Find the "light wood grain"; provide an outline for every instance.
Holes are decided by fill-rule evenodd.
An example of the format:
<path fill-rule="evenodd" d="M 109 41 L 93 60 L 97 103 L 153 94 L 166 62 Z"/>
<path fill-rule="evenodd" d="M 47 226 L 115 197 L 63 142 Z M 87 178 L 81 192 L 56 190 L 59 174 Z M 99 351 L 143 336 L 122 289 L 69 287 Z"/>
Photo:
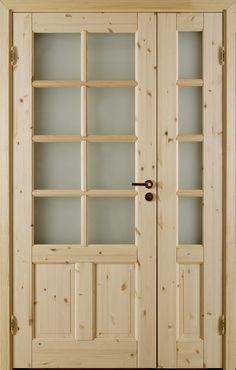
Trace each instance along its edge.
<path fill-rule="evenodd" d="M 95 329 L 96 323 L 95 318 L 96 310 L 95 295 L 96 269 L 95 264 L 91 263 L 76 263 L 75 268 L 75 305 L 75 316 L 76 314 L 75 327 L 76 330 L 75 335 L 75 340 L 91 340 L 95 338 Z"/>
<path fill-rule="evenodd" d="M 92 341 L 58 340 L 53 340 L 37 339 L 33 340 L 33 344 L 32 348 L 33 354 L 33 367 L 38 368 L 88 368 L 136 368 L 137 350 L 137 345 L 135 339 L 125 339 L 119 338 L 119 340 L 115 339 L 96 339 Z"/>
<path fill-rule="evenodd" d="M 218 333 L 218 320 L 222 313 L 222 204 L 222 76 L 222 67 L 218 62 L 218 55 L 219 49 L 222 44 L 222 14 L 204 14 L 203 55 L 204 86 L 203 91 L 203 132 L 204 136 L 203 151 L 203 182 L 204 186 L 203 211 L 203 234 L 204 256 L 204 362 L 206 368 L 222 367 L 222 338 Z M 217 289 L 211 289 L 214 285 Z"/>
<path fill-rule="evenodd" d="M 79 88 L 83 86 L 91 87 L 96 88 L 132 88 L 137 86 L 137 82 L 132 80 L 96 80 L 92 81 L 68 80 L 35 80 L 31 83 L 34 88 L 67 88 L 65 87 L 72 88 Z"/>
<path fill-rule="evenodd" d="M 199 264 L 203 263 L 204 259 L 204 250 L 202 245 L 180 245 L 177 247 L 176 256 L 177 262 L 180 264 Z"/>
<path fill-rule="evenodd" d="M 176 140 L 169 140 L 177 137 L 177 107 L 176 64 L 177 56 L 176 33 L 176 14 L 158 14 L 158 62 L 159 65 L 158 96 L 158 185 L 158 259 L 159 263 L 158 268 L 158 362 L 158 367 L 176 368 L 176 304 L 176 254 L 177 202 L 176 165 L 177 147 Z"/>
<path fill-rule="evenodd" d="M 235 310 L 236 304 L 235 279 L 235 265 L 234 261 L 235 249 L 235 204 L 233 194 L 235 194 L 235 104 L 236 99 L 235 72 L 235 67 L 236 63 L 235 56 L 235 36 L 236 14 L 236 7 L 235 2 L 227 11 L 224 18 L 225 26 L 224 42 L 226 49 L 226 65 L 224 71 L 224 79 L 225 83 L 224 88 L 224 170 L 223 174 L 224 184 L 224 221 L 223 238 L 224 248 L 223 252 L 224 264 L 224 274 L 223 278 L 224 286 L 224 296 L 223 309 L 226 316 L 226 334 L 223 340 L 223 351 L 224 355 L 223 362 L 224 369 L 232 370 L 236 367 L 235 344 L 236 330 L 235 332 L 236 322 Z"/>
<path fill-rule="evenodd" d="M 12 257 L 12 112 L 12 71 L 9 64 L 9 48 L 12 43 L 12 13 L 0 2 L 0 59 L 1 63 L 0 70 L 0 136 L 0 225 L 0 290 L 2 299 L 0 301 L 0 368 L 6 370 L 10 370 L 12 366 L 12 350 L 10 334 L 10 316 L 12 312 Z"/>
<path fill-rule="evenodd" d="M 138 249 L 138 259 L 139 263 L 136 267 L 136 287 L 137 291 L 136 310 L 136 336 L 138 339 L 138 367 L 144 367 L 149 368 L 156 367 L 156 201 L 148 202 L 144 201 L 144 196 L 147 189 L 140 187 L 136 199 L 136 206 L 135 227 L 136 233 L 135 238 Z M 139 139 L 136 144 L 136 181 L 143 182 L 149 179 L 156 181 L 156 62 L 156 16 L 153 14 L 138 14 L 138 31 L 136 35 L 136 77 L 139 87 L 136 91 L 136 135 Z M 155 200 L 156 189 L 151 189 Z"/>
<path fill-rule="evenodd" d="M 73 14 L 67 13 L 33 13 L 33 32 L 44 33 L 69 33 L 85 31 L 96 33 L 110 33 L 117 32 L 122 33 L 135 32 L 137 29 L 137 14 L 135 13 L 77 13 Z"/>
<path fill-rule="evenodd" d="M 35 265 L 35 279 L 34 283 L 35 289 L 34 303 L 35 311 L 35 338 L 74 338 L 75 334 L 75 312 L 74 308 L 75 304 L 75 265 L 63 264 L 43 264 Z"/>
<path fill-rule="evenodd" d="M 32 259 L 34 263 L 74 263 L 78 262 L 80 263 L 84 262 L 103 263 L 137 263 L 137 248 L 133 245 L 89 245 L 85 248 L 79 245 L 47 245 L 34 245 L 32 249 Z"/>
<path fill-rule="evenodd" d="M 89 142 L 125 142 L 132 143 L 136 141 L 137 141 L 137 137 L 133 135 L 92 135 L 86 136 L 86 133 L 85 136 L 77 135 L 34 135 L 33 137 L 33 141 L 35 142 L 44 143 L 71 142 L 80 142 L 84 141 Z"/>
<path fill-rule="evenodd" d="M 35 80 L 32 82 L 32 86 L 35 88 L 68 88 L 78 88 L 84 85 L 84 84 L 82 81 L 78 80 Z"/>
<path fill-rule="evenodd" d="M 201 340 L 191 341 L 185 340 L 187 341 L 178 341 L 177 344 L 177 366 L 180 368 L 201 368 L 202 366 L 202 361 L 204 349 L 203 348 L 203 341 Z"/>
<path fill-rule="evenodd" d="M 203 80 L 201 79 L 181 79 L 177 80 L 177 85 L 180 87 L 202 87 L 203 85 Z"/>
<path fill-rule="evenodd" d="M 178 282 L 177 286 L 178 292 L 178 308 L 177 315 L 178 323 L 177 336 L 183 340 L 193 341 L 196 339 L 201 339 L 201 326 L 202 319 L 201 310 L 201 306 L 199 305 L 201 293 L 202 270 L 200 264 L 193 263 L 195 264 L 180 264 L 178 267 Z M 182 356 L 183 352 L 178 350 L 178 345 L 177 347 L 177 365 L 178 363 L 178 355 Z M 199 357 L 199 364 L 202 363 L 202 357 L 197 356 Z M 189 359 L 186 355 L 185 359 L 187 363 Z"/>
<path fill-rule="evenodd" d="M 192 12 L 220 12 L 228 8 L 233 2 L 232 0 L 208 0 L 132 0 L 128 0 L 124 2 L 115 0 L 101 0 L 94 2 L 94 0 L 77 0 L 76 2 L 72 0 L 42 0 L 38 2 L 34 0 L 10 0 L 3 0 L 4 4 L 10 9 L 16 12 L 135 12 Z"/>
<path fill-rule="evenodd" d="M 13 277 L 14 291 L 13 295 L 14 309 L 14 314 L 17 318 L 20 330 L 14 337 L 14 367 L 18 368 L 22 367 L 27 368 L 31 367 L 31 351 L 32 329 L 33 312 L 32 303 L 32 275 L 31 262 L 32 228 L 33 224 L 32 215 L 32 172 L 31 168 L 32 154 L 32 76 L 32 37 L 31 14 L 14 14 L 14 44 L 17 48 L 19 57 L 18 65 L 14 72 L 14 127 L 13 138 L 14 168 L 13 210 L 14 214 L 13 221 L 13 237 L 14 271 Z"/>
<path fill-rule="evenodd" d="M 194 31 L 202 31 L 203 29 L 204 20 L 203 15 L 202 13 L 179 13 L 181 14 L 177 14 L 177 30 L 180 31 L 184 32 L 189 31 L 193 32 Z"/>
<path fill-rule="evenodd" d="M 125 338 L 134 337 L 134 300 L 135 296 L 134 291 L 134 265 L 122 264 L 101 264 L 97 265 L 96 286 L 96 292 L 97 314 L 96 318 L 97 338 Z"/>
<path fill-rule="evenodd" d="M 138 193 L 134 190 L 116 190 L 103 189 L 99 190 L 90 190 L 86 191 L 78 190 L 34 190 L 32 193 L 34 197 L 80 197 L 84 196 L 95 197 L 135 197 Z"/>
<path fill-rule="evenodd" d="M 177 140 L 180 142 L 203 142 L 204 138 L 205 137 L 201 134 L 196 134 L 192 135 L 188 134 L 177 135 Z"/>

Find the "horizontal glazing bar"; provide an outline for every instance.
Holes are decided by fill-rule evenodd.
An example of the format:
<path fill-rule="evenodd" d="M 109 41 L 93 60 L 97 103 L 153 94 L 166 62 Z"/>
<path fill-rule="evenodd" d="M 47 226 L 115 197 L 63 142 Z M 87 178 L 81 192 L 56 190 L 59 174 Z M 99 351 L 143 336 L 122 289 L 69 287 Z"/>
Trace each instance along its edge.
<path fill-rule="evenodd" d="M 75 135 L 36 135 L 32 137 L 33 141 L 33 142 L 44 143 L 68 142 L 79 142 L 83 141 L 92 142 L 123 142 L 132 143 L 136 141 L 137 141 L 137 137 L 133 135 L 91 135 L 87 136 Z"/>
<path fill-rule="evenodd" d="M 203 197 L 204 193 L 203 194 L 203 190 L 199 189 L 195 190 L 179 190 L 177 191 L 177 195 L 180 197 Z"/>
<path fill-rule="evenodd" d="M 203 142 L 204 138 L 205 137 L 201 134 L 197 134 L 191 135 L 185 134 L 183 135 L 178 135 L 177 137 L 177 141 L 182 142 Z"/>
<path fill-rule="evenodd" d="M 204 84 L 202 79 L 180 79 L 178 80 L 177 81 L 177 85 L 181 87 L 200 87 L 204 85 L 202 84 Z"/>
<path fill-rule="evenodd" d="M 71 87 L 78 88 L 83 86 L 99 88 L 104 88 L 115 87 L 119 88 L 128 87 L 133 88 L 131 87 L 135 87 L 139 84 L 136 81 L 132 80 L 93 80 L 85 82 L 84 82 L 80 80 L 34 80 L 31 85 L 35 88 L 60 88 Z"/>
<path fill-rule="evenodd" d="M 31 194 L 35 197 L 80 197 L 84 195 L 86 195 L 90 197 L 135 197 L 138 193 L 134 190 L 103 190 L 92 190 L 84 191 L 78 190 L 74 189 L 76 190 L 34 190 Z"/>

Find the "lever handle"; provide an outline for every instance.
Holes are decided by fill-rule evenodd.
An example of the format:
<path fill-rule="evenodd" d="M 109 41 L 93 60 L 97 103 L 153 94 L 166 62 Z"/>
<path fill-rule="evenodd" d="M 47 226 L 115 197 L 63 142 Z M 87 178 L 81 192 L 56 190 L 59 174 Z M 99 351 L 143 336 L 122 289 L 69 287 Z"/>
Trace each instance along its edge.
<path fill-rule="evenodd" d="M 132 186 L 143 186 L 148 189 L 151 189 L 153 186 L 153 182 L 151 180 L 147 180 L 143 183 L 132 183 Z"/>

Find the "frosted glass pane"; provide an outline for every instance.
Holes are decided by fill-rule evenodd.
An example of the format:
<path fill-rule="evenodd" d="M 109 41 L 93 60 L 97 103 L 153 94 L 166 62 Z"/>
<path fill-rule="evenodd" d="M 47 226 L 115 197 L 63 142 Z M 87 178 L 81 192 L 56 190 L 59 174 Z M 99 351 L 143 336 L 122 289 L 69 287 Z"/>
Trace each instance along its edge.
<path fill-rule="evenodd" d="M 80 79 L 81 74 L 80 70 L 81 62 L 81 39 L 80 34 L 55 34 L 46 33 L 42 34 L 35 34 L 35 44 L 34 42 L 35 54 L 34 58 L 35 64 L 35 79 L 47 79 L 52 80 L 56 79 L 60 80 L 67 79 Z"/>
<path fill-rule="evenodd" d="M 35 189 L 80 189 L 81 180 L 80 182 L 81 175 L 80 171 L 81 165 L 80 160 L 81 156 L 80 143 L 37 143 L 35 146 L 35 166 L 34 170 L 35 176 Z"/>
<path fill-rule="evenodd" d="M 179 189 L 202 189 L 202 145 L 199 143 L 179 143 Z"/>
<path fill-rule="evenodd" d="M 92 244 L 125 244 L 134 243 L 135 237 L 135 198 L 90 198 L 89 201 L 88 227 L 89 243 Z"/>
<path fill-rule="evenodd" d="M 81 204 L 80 198 L 35 198 L 35 244 L 80 244 L 81 237 L 80 236 L 81 225 L 80 202 Z"/>
<path fill-rule="evenodd" d="M 80 134 L 81 110 L 81 93 L 80 89 L 72 88 L 74 89 L 66 88 L 52 88 L 48 89 L 35 89 L 35 113 L 34 134 Z"/>
<path fill-rule="evenodd" d="M 179 89 L 179 134 L 202 134 L 202 88 L 194 87 L 184 87 Z"/>
<path fill-rule="evenodd" d="M 202 244 L 202 199 L 198 198 L 179 198 L 179 244 Z"/>
<path fill-rule="evenodd" d="M 89 34 L 88 43 L 88 65 L 89 79 L 95 80 L 102 79 L 106 80 L 111 79 L 135 79 L 135 34 L 110 34 L 112 33 L 104 34 L 95 33 L 97 34 Z"/>
<path fill-rule="evenodd" d="M 90 189 L 127 189 L 132 187 L 131 184 L 135 178 L 135 148 L 134 144 L 128 143 L 90 143 L 88 155 L 89 161 L 89 168 L 88 172 L 89 178 L 88 184 Z"/>
<path fill-rule="evenodd" d="M 179 32 L 179 79 L 183 79 L 187 78 L 198 79 L 202 78 L 202 32 Z"/>
<path fill-rule="evenodd" d="M 107 89 L 92 89 L 88 89 L 88 128 L 89 134 L 98 134 L 102 135 L 111 134 L 135 134 L 135 90 L 131 88 L 123 88 L 115 89 L 111 88 Z"/>

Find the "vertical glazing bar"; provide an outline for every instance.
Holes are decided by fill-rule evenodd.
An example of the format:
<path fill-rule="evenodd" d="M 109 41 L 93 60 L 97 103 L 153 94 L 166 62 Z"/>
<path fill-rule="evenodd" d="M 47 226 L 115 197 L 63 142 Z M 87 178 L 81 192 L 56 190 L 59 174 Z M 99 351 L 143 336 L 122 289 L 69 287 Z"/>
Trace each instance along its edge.
<path fill-rule="evenodd" d="M 86 83 L 87 77 L 87 31 L 82 31 L 81 34 L 81 80 Z M 87 196 L 83 195 L 81 198 L 81 245 L 86 247 L 87 243 Z M 81 145 L 81 190 L 86 192 L 87 188 L 87 142 L 82 140 Z M 81 89 L 81 136 L 87 136 L 87 87 L 83 86 Z"/>

